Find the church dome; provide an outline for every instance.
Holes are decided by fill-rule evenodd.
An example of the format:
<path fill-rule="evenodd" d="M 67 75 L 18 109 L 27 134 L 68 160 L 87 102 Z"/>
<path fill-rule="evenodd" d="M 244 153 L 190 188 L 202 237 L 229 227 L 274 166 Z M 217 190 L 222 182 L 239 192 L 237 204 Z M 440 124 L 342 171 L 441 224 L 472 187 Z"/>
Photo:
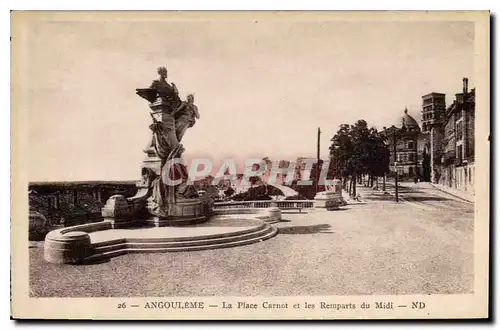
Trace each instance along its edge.
<path fill-rule="evenodd" d="M 400 118 L 398 123 L 398 127 L 402 127 L 403 125 L 409 130 L 420 130 L 419 124 L 418 123 L 412 116 L 408 114 L 408 110 L 409 109 L 405 108 L 404 113 L 404 115 Z"/>

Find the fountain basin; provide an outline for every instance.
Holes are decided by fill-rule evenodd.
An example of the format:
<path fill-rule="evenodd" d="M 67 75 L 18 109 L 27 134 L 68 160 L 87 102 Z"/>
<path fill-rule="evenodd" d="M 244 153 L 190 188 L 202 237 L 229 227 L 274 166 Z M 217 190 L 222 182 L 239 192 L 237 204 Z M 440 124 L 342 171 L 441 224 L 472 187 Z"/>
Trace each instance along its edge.
<path fill-rule="evenodd" d="M 189 226 L 171 227 L 155 227 L 147 226 L 123 228 L 113 228 L 112 221 L 106 221 L 59 229 L 49 233 L 45 240 L 44 252 L 45 260 L 52 263 L 61 263 L 76 264 L 96 262 L 129 253 L 148 253 L 192 251 L 231 247 L 255 243 L 271 238 L 277 234 L 277 229 L 265 221 L 249 215 L 214 215 L 210 221 Z"/>

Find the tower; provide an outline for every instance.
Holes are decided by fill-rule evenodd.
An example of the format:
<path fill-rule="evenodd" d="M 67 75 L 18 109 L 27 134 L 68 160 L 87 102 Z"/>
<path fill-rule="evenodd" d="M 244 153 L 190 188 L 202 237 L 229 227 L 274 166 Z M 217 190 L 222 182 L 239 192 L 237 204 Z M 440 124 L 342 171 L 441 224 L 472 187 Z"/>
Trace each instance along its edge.
<path fill-rule="evenodd" d="M 438 183 L 441 175 L 440 165 L 441 167 L 442 143 L 443 137 L 442 122 L 444 118 L 446 107 L 445 94 L 441 93 L 433 93 L 435 92 L 422 96 L 422 132 L 426 133 L 430 133 L 429 146 L 431 174 L 431 181 L 434 183 Z"/>
<path fill-rule="evenodd" d="M 422 132 L 426 133 L 430 133 L 433 126 L 441 125 L 446 108 L 445 94 L 439 93 L 431 93 L 423 96 L 422 97 L 423 102 L 422 107 Z"/>

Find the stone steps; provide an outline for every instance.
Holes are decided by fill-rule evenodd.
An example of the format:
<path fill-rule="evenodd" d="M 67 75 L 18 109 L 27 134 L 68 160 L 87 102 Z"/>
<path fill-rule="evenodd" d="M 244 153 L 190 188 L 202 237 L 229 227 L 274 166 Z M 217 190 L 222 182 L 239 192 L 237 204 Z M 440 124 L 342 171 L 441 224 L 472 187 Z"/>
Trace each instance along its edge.
<path fill-rule="evenodd" d="M 182 237 L 182 240 L 174 241 L 171 239 L 156 238 L 142 239 L 138 238 L 132 239 L 123 239 L 126 241 L 116 244 L 110 244 L 106 245 L 102 244 L 98 247 L 94 247 L 94 253 L 101 253 L 123 248 L 153 248 L 176 247 L 197 246 L 202 245 L 216 244 L 240 240 L 248 239 L 265 235 L 273 229 L 269 226 L 265 226 L 261 229 L 241 234 L 227 235 L 219 237 L 214 237 L 202 239 L 198 237 L 190 239 L 187 237 Z"/>
<path fill-rule="evenodd" d="M 90 263 L 111 258 L 117 256 L 129 253 L 155 253 L 170 252 L 193 251 L 232 247 L 256 243 L 271 238 L 277 234 L 277 228 L 265 223 L 262 227 L 258 227 L 247 233 L 233 233 L 233 235 L 218 236 L 213 236 L 209 238 L 200 239 L 197 237 L 191 240 L 181 240 L 175 241 L 158 238 L 155 240 L 150 239 L 146 240 L 138 239 L 128 240 L 117 244 L 113 242 L 107 246 L 103 244 L 95 248 L 93 255 L 85 259 L 85 263 Z"/>
<path fill-rule="evenodd" d="M 263 223 L 258 226 L 247 228 L 241 230 L 230 232 L 226 232 L 206 235 L 192 236 L 170 237 L 151 237 L 129 238 L 120 238 L 112 240 L 102 241 L 92 243 L 92 247 L 96 249 L 105 246 L 124 243 L 167 243 L 171 242 L 196 241 L 210 240 L 228 237 L 238 236 L 256 232 L 266 228 L 267 227 L 266 223 Z"/>

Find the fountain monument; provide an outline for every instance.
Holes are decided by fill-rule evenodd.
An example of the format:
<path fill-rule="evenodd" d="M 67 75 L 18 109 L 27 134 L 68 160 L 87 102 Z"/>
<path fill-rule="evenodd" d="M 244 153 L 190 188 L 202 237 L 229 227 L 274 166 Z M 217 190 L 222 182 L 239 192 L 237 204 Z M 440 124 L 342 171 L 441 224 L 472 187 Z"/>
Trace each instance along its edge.
<path fill-rule="evenodd" d="M 211 200 L 199 196 L 195 188 L 188 180 L 188 172 L 181 157 L 185 147 L 180 143 L 187 129 L 193 126 L 199 116 L 198 109 L 194 103 L 194 96 L 189 94 L 186 101 L 181 101 L 176 84 L 167 82 L 167 71 L 166 67 L 159 67 L 158 72 L 159 78 L 153 81 L 149 88 L 136 89 L 137 95 L 148 101 L 152 120 L 150 127 L 151 133 L 151 139 L 144 151 L 146 155 L 141 167 L 141 180 L 137 183 L 138 191 L 134 197 L 126 198 L 121 195 L 115 195 L 109 198 L 102 210 L 103 220 L 111 220 L 115 228 L 122 228 L 130 225 L 130 221 L 150 224 L 156 226 L 187 225 L 207 221 L 212 211 Z"/>

